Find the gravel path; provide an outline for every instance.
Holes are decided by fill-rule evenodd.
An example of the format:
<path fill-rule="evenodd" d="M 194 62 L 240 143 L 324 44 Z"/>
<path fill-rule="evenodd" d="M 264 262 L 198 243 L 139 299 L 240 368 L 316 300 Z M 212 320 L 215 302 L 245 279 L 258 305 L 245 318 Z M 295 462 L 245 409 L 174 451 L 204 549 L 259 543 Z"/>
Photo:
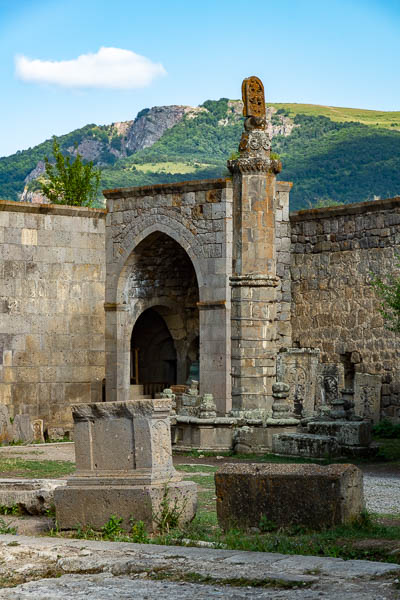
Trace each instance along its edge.
<path fill-rule="evenodd" d="M 400 477 L 384 476 L 372 476 L 364 474 L 364 492 L 367 510 L 371 512 L 385 514 L 395 514 L 400 515 Z"/>

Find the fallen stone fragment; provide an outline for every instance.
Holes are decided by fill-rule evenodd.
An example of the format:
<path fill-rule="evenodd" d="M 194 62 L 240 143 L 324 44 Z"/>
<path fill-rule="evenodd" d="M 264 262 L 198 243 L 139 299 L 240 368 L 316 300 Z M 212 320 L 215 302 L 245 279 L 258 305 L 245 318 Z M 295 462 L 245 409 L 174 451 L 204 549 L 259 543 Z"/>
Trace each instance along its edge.
<path fill-rule="evenodd" d="M 36 479 L 0 479 L 0 506 L 7 507 L 18 507 L 22 513 L 26 513 L 32 515 L 37 515 L 46 514 L 46 511 L 50 510 L 54 504 L 54 492 L 57 487 L 61 487 L 66 485 L 66 480 Z"/>

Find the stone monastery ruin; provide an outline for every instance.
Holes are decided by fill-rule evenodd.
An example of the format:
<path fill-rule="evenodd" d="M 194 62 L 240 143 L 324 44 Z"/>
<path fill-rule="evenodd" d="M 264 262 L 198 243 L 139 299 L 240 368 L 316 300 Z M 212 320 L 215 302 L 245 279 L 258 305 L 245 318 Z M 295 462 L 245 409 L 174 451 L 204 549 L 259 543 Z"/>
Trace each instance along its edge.
<path fill-rule="evenodd" d="M 42 421 L 49 437 L 55 439 L 72 432 L 71 404 L 167 397 L 173 399 L 173 442 L 177 448 L 267 450 L 291 454 L 360 453 L 369 445 L 370 424 L 384 417 L 400 420 L 400 364 L 395 335 L 384 327 L 375 290 L 370 286 L 371 272 L 384 276 L 392 271 L 400 238 L 400 197 L 338 207 L 300 211 L 289 215 L 290 183 L 276 180 L 282 164 L 270 156 L 270 140 L 265 127 L 264 89 L 259 79 L 252 77 L 242 82 L 245 122 L 237 159 L 228 161 L 229 178 L 104 191 L 108 210 L 0 201 L 0 274 L 1 280 L 0 403 L 7 406 L 11 417 L 23 414 Z"/>

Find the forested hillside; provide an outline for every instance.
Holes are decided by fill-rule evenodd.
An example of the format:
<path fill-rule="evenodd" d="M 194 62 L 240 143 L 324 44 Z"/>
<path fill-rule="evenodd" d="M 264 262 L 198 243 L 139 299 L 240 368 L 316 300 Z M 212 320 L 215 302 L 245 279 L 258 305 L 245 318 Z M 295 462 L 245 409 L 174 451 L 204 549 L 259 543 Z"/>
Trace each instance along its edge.
<path fill-rule="evenodd" d="M 280 179 L 294 183 L 291 195 L 291 210 L 308 207 L 317 203 L 365 201 L 375 196 L 389 197 L 400 193 L 400 114 L 307 105 L 281 104 L 269 106 L 268 117 L 273 150 L 280 155 L 283 165 Z M 200 107 L 157 107 L 142 110 L 134 121 L 103 126 L 90 125 L 59 138 L 62 150 L 71 153 L 75 152 L 74 143 L 86 160 L 91 160 L 102 168 L 102 187 L 107 188 L 226 176 L 226 160 L 237 148 L 242 129 L 241 102 L 224 99 L 218 101 L 207 101 Z M 51 142 L 47 141 L 37 147 L 0 159 L 0 198 L 18 200 L 22 191 L 33 190 L 38 187 L 37 178 L 41 176 L 43 156 L 51 154 Z"/>

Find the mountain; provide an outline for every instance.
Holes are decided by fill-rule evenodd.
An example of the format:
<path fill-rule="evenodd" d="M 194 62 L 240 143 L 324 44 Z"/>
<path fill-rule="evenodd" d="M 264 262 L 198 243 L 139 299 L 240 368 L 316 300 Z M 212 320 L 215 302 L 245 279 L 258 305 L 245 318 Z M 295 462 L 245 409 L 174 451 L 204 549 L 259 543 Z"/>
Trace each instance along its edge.
<path fill-rule="evenodd" d="M 384 112 L 311 105 L 279 103 L 268 106 L 267 121 L 274 151 L 280 155 L 283 165 L 281 179 L 294 182 L 291 198 L 291 210 L 338 202 L 347 203 L 397 195 L 400 191 L 400 112 Z M 223 98 L 217 101 L 209 100 L 199 107 L 179 106 L 165 106 L 142 109 L 134 120 L 101 126 L 91 124 L 58 138 L 62 152 L 74 155 L 77 149 L 85 160 L 91 160 L 102 169 L 102 188 L 108 188 L 226 176 L 226 159 L 236 151 L 242 130 L 242 105 L 240 101 Z M 0 199 L 37 201 L 38 180 L 44 173 L 43 157 L 51 155 L 52 141 L 48 140 L 37 146 L 0 159 Z"/>

